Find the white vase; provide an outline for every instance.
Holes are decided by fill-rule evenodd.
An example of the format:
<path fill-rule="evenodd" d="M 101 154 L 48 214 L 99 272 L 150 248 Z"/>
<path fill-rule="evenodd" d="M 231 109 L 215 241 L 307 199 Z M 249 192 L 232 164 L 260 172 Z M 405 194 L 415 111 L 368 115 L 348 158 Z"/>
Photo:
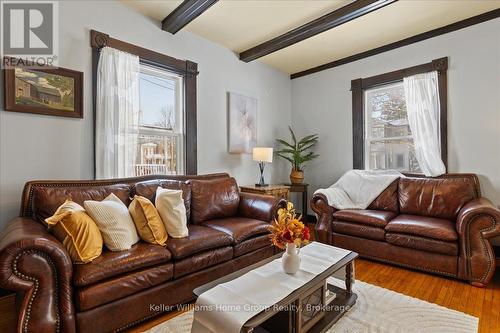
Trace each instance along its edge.
<path fill-rule="evenodd" d="M 299 252 L 294 243 L 287 243 L 286 246 L 286 250 L 282 257 L 282 266 L 285 273 L 290 274 L 294 274 L 299 270 L 300 264 L 300 258 L 298 254 Z"/>

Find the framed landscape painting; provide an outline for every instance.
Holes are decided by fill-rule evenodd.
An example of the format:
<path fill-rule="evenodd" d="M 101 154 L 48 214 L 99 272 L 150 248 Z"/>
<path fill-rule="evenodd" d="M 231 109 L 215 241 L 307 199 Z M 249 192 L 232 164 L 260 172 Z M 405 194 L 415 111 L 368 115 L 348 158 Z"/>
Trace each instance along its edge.
<path fill-rule="evenodd" d="M 255 145 L 257 140 L 257 99 L 235 93 L 229 92 L 228 95 L 228 126 L 229 136 L 228 141 L 229 149 L 229 153 L 251 153 L 252 149 Z"/>
<path fill-rule="evenodd" d="M 45 68 L 42 66 L 31 66 L 27 67 L 14 67 L 4 68 L 5 110 L 9 111 L 31 113 L 47 115 L 79 118 L 83 118 L 83 73 L 63 68 Z"/>

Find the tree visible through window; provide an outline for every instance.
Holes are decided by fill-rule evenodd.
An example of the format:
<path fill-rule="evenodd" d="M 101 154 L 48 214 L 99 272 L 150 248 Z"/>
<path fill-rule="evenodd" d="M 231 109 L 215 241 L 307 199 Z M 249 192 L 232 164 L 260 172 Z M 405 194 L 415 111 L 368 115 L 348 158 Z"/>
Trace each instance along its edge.
<path fill-rule="evenodd" d="M 139 77 L 140 91 L 139 132 L 136 162 L 134 168 L 136 176 L 152 174 L 180 174 L 184 172 L 183 159 L 184 155 L 183 120 L 182 77 L 161 69 L 141 64 L 141 72 Z"/>
<path fill-rule="evenodd" d="M 365 103 L 364 107 L 365 119 L 365 146 L 364 151 L 366 156 L 364 160 L 366 169 L 393 169 L 418 173 L 421 171 L 415 156 L 412 134 L 408 122 L 403 84 L 402 82 L 398 82 L 366 90 L 364 98 Z"/>

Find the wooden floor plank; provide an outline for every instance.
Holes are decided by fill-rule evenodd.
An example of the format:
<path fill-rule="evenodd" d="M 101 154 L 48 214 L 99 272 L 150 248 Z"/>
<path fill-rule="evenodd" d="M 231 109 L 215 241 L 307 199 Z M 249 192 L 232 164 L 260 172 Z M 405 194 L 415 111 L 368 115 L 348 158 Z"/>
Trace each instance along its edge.
<path fill-rule="evenodd" d="M 479 318 L 479 328 L 478 333 L 500 333 L 500 270 L 496 273 L 492 281 L 487 288 L 477 288 L 465 282 L 438 276 L 362 259 L 357 259 L 356 264 L 356 279 L 404 294 L 427 301 L 475 316 Z M 141 332 L 170 319 L 183 312 L 176 312 L 163 315 L 130 330 L 127 332 Z"/>

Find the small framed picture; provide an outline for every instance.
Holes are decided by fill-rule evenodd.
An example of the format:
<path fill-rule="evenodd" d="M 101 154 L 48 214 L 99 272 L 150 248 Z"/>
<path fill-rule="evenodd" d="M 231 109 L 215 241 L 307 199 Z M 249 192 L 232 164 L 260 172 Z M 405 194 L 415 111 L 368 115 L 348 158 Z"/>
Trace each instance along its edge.
<path fill-rule="evenodd" d="M 77 118 L 83 118 L 83 72 L 74 71 L 69 69 L 38 66 L 31 66 L 24 64 L 24 66 L 10 67 L 4 69 L 4 88 L 5 110 L 9 111 Z"/>

